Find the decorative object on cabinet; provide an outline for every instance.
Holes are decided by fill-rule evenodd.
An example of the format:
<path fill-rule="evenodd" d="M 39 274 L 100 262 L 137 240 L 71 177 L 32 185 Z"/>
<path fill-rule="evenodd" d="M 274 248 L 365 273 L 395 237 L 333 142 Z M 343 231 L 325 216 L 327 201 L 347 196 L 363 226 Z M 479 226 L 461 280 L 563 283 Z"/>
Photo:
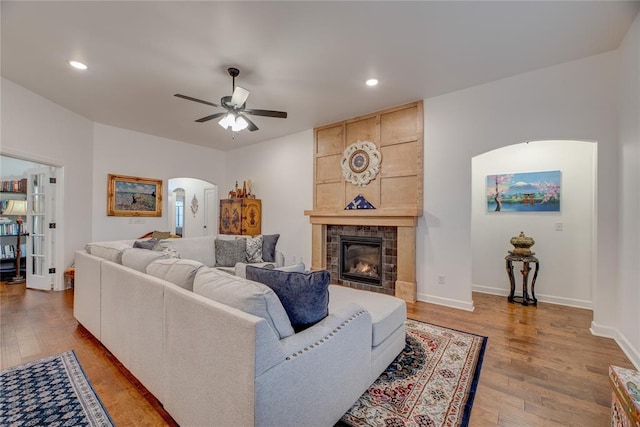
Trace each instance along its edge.
<path fill-rule="evenodd" d="M 235 188 L 228 192 L 228 198 L 231 199 L 251 198 L 255 199 L 255 195 L 251 191 L 252 185 L 252 181 L 248 180 L 243 182 L 243 186 L 241 190 L 238 185 L 238 181 L 235 182 Z"/>
<path fill-rule="evenodd" d="M 219 234 L 244 235 L 248 235 L 252 236 L 261 234 L 261 199 L 243 198 L 241 199 L 232 199 L 220 200 L 220 213 Z"/>
<path fill-rule="evenodd" d="M 120 175 L 108 174 L 107 203 L 107 216 L 137 216 L 162 217 L 162 180 Z"/>
<path fill-rule="evenodd" d="M 344 150 L 341 163 L 343 178 L 354 185 L 361 187 L 365 186 L 376 177 L 380 169 L 380 165 L 382 160 L 381 154 L 374 143 L 369 141 L 362 141 L 360 140 L 350 145 Z"/>
<path fill-rule="evenodd" d="M 198 201 L 196 196 L 194 193 L 194 195 L 191 202 L 191 209 L 194 219 L 195 217 L 199 207 Z"/>
<path fill-rule="evenodd" d="M 22 249 L 20 241 L 22 232 L 22 216 L 27 216 L 27 204 L 26 200 L 10 200 L 6 208 L 3 213 L 6 215 L 14 215 L 18 217 L 16 220 L 17 226 L 17 242 L 15 249 L 16 275 L 7 282 L 10 284 L 17 284 L 24 283 L 25 279 L 21 271 L 21 267 Z"/>
<path fill-rule="evenodd" d="M 488 212 L 539 212 L 560 211 L 561 170 L 550 171 L 519 173 L 488 175 L 486 185 L 487 208 Z"/>

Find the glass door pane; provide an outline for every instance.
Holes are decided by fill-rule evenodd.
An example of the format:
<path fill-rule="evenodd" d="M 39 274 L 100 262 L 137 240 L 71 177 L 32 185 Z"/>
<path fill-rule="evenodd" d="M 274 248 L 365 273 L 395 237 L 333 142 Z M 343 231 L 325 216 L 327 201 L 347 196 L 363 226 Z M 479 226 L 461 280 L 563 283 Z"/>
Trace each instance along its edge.
<path fill-rule="evenodd" d="M 49 167 L 28 170 L 28 190 L 27 195 L 28 219 L 30 234 L 27 244 L 27 287 L 37 289 L 50 290 L 52 285 L 52 277 L 49 271 L 51 251 L 51 235 L 49 227 L 50 220 L 47 213 L 49 180 L 51 173 Z"/>

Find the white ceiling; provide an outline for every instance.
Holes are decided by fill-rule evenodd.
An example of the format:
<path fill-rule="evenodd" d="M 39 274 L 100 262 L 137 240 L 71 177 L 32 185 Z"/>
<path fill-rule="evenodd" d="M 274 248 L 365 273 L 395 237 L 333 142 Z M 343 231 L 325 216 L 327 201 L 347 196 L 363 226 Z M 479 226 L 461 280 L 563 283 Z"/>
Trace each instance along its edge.
<path fill-rule="evenodd" d="M 58 2 L 1 1 L 1 70 L 2 76 L 96 122 L 223 150 L 232 149 L 383 109 L 616 49 L 640 9 L 640 1 L 489 1 L 370 2 L 326 1 L 310 2 L 116 1 Z M 196 124 L 193 120 L 223 110 L 173 97 L 176 92 L 218 103 L 221 97 L 232 93 L 232 83 L 225 69 L 235 65 L 241 72 L 235 83 L 251 91 L 246 107 L 287 111 L 288 119 L 251 117 L 260 129 L 255 132 L 243 131 L 235 136 L 217 125 L 217 120 Z M 90 69 L 82 73 L 69 67 L 67 61 L 73 58 L 87 63 Z M 364 80 L 375 76 L 381 83 L 375 88 L 365 87 Z"/>

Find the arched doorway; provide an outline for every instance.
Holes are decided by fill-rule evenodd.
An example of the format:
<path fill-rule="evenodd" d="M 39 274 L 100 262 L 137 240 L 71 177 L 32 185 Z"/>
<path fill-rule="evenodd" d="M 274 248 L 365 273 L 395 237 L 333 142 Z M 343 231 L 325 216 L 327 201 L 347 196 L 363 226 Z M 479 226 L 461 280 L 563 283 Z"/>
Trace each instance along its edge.
<path fill-rule="evenodd" d="M 218 217 L 217 206 L 218 201 L 216 184 L 196 178 L 170 178 L 168 182 L 169 229 L 175 233 L 180 234 L 184 237 L 191 237 L 211 235 L 211 230 L 216 231 L 217 215 Z"/>
<path fill-rule="evenodd" d="M 512 249 L 509 240 L 521 231 L 535 239 L 536 243 L 532 249 L 540 260 L 541 267 L 536 287 L 538 300 L 585 308 L 593 308 L 595 275 L 596 207 L 596 143 L 586 141 L 546 140 L 528 142 L 504 147 L 476 156 L 472 160 L 472 199 L 471 222 L 472 264 L 472 282 L 474 291 L 504 295 L 508 295 L 509 287 L 503 260 L 508 250 Z M 491 175 L 560 170 L 561 175 L 560 212 L 496 212 L 487 208 L 487 176 Z"/>

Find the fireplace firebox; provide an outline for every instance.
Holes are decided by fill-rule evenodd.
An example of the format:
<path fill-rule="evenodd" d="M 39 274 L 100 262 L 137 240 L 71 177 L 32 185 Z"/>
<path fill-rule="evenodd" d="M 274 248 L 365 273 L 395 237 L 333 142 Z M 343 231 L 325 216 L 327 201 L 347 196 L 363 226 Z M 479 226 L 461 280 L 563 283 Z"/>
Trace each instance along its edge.
<path fill-rule="evenodd" d="M 382 258 L 382 238 L 374 237 L 346 236 L 340 236 L 340 264 L 339 269 L 340 275 L 340 279 L 381 286 L 383 269 Z"/>

